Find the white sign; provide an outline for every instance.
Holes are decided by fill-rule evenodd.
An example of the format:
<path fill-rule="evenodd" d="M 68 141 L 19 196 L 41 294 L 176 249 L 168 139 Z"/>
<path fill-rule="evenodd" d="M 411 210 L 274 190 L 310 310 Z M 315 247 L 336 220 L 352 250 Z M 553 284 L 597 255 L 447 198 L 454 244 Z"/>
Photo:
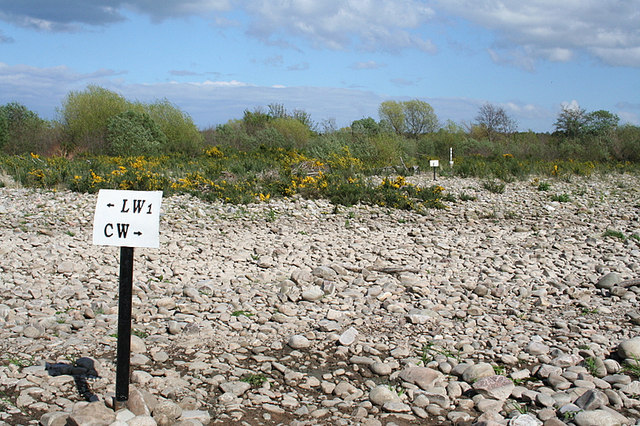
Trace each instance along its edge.
<path fill-rule="evenodd" d="M 430 160 L 430 167 L 434 168 L 435 167 L 439 167 L 439 160 Z"/>
<path fill-rule="evenodd" d="M 162 191 L 144 191 L 110 190 L 103 189 L 99 191 L 94 218 L 93 237 L 93 245 L 103 245 L 131 247 L 142 247 L 159 248 L 159 216 L 162 197 Z"/>

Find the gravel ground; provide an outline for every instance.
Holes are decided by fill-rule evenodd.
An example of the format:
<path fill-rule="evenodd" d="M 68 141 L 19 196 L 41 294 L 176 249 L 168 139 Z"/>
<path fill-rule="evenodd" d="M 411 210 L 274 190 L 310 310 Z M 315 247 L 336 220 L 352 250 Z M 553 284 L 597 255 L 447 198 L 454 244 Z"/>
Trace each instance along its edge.
<path fill-rule="evenodd" d="M 509 183 L 501 195 L 487 191 L 479 179 L 439 178 L 437 182 L 457 198 L 476 199 L 449 203 L 449 208 L 420 214 L 365 206 L 344 207 L 296 198 L 245 206 L 206 203 L 186 195 L 163 199 L 159 249 L 135 249 L 131 388 L 128 408 L 114 413 L 119 249 L 90 244 L 96 195 L 0 187 L 0 424 L 86 425 L 315 424 L 340 425 L 420 424 L 537 425 L 601 425 L 640 424 L 640 314 L 638 310 L 640 267 L 640 183 L 635 175 L 612 175 L 549 181 L 550 190 L 540 191 L 536 180 Z M 409 178 L 414 183 L 432 185 L 431 174 Z M 566 202 L 551 201 L 551 196 L 564 194 Z"/>

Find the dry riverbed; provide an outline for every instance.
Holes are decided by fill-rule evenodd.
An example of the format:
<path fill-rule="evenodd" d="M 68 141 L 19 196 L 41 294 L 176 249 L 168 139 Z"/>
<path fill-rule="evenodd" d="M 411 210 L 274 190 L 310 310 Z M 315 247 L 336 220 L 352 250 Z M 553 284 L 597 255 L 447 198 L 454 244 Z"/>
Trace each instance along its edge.
<path fill-rule="evenodd" d="M 183 195 L 163 199 L 160 249 L 135 249 L 131 391 L 128 409 L 115 413 L 110 407 L 114 392 L 119 258 L 119 249 L 90 244 L 96 195 L 5 187 L 0 189 L 0 424 L 204 425 L 208 424 L 378 425 L 382 424 L 587 425 L 640 424 L 640 314 L 638 310 L 640 267 L 640 184 L 634 175 L 549 180 L 550 190 L 541 192 L 533 179 L 507 184 L 504 194 L 491 193 L 476 179 L 440 178 L 437 182 L 453 195 L 476 200 L 450 202 L 448 210 L 429 210 L 426 215 L 367 206 L 335 207 L 324 201 L 293 199 L 246 206 L 211 204 Z M 411 178 L 412 183 L 434 184 L 429 174 Z M 551 201 L 551 195 L 564 195 L 563 202 Z"/>

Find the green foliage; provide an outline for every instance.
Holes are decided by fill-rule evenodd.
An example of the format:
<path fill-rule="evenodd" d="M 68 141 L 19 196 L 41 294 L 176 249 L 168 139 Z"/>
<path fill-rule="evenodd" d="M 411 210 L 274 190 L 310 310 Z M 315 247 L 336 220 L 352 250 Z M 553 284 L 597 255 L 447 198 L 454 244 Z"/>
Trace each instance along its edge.
<path fill-rule="evenodd" d="M 549 191 L 551 187 L 551 185 L 547 182 L 540 182 L 537 187 L 538 191 Z"/>
<path fill-rule="evenodd" d="M 67 152 L 103 152 L 107 134 L 107 126 L 109 119 L 133 107 L 123 96 L 98 86 L 90 85 L 83 91 L 73 91 L 69 93 L 63 102 L 59 114 L 66 138 L 63 142 L 62 148 Z"/>
<path fill-rule="evenodd" d="M 406 127 L 404 109 L 401 103 L 396 101 L 383 101 L 378 108 L 378 112 L 381 122 L 385 122 L 398 134 L 404 133 Z"/>
<path fill-rule="evenodd" d="M 120 156 L 149 155 L 156 154 L 166 142 L 166 137 L 157 124 L 147 113 L 132 110 L 128 110 L 109 119 L 107 126 L 107 130 L 108 152 L 113 155 Z"/>
<path fill-rule="evenodd" d="M 398 134 L 405 134 L 414 138 L 422 134 L 435 132 L 439 126 L 438 119 L 432 107 L 426 102 L 416 99 L 402 102 L 392 101 L 385 101 L 381 103 L 378 110 L 381 122 L 387 124 Z"/>
<path fill-rule="evenodd" d="M 568 202 L 570 201 L 570 197 L 569 194 L 564 193 L 562 194 L 555 194 L 551 196 L 551 200 L 557 202 Z"/>
<path fill-rule="evenodd" d="M 166 142 L 162 142 L 161 151 L 165 153 L 179 153 L 189 155 L 193 155 L 201 151 L 203 142 L 203 138 L 189 115 L 167 100 L 163 99 L 143 107 L 162 132 L 166 137 Z"/>
<path fill-rule="evenodd" d="M 366 117 L 359 120 L 353 121 L 351 125 L 351 130 L 353 134 L 358 135 L 373 136 L 378 135 L 381 131 L 381 126 L 374 119 L 370 117 Z"/>
<path fill-rule="evenodd" d="M 490 192 L 496 194 L 500 194 L 504 193 L 506 186 L 504 182 L 501 182 L 493 180 L 488 180 L 490 181 L 484 181 L 482 185 L 484 189 L 485 189 Z"/>
<path fill-rule="evenodd" d="M 0 148 L 4 153 L 11 154 L 22 154 L 31 152 L 40 153 L 47 151 L 50 147 L 51 141 L 47 140 L 47 133 L 51 126 L 34 112 L 29 110 L 25 106 L 15 102 L 12 102 L 0 107 Z"/>
<path fill-rule="evenodd" d="M 262 374 L 249 374 L 249 375 L 240 379 L 240 381 L 248 383 L 253 387 L 258 387 L 262 386 L 266 381 L 267 383 L 267 378 Z"/>
<path fill-rule="evenodd" d="M 269 124 L 269 126 L 276 130 L 284 139 L 285 143 L 283 148 L 289 148 L 302 149 L 305 147 L 311 136 L 311 132 L 308 126 L 303 123 L 303 121 L 293 118 L 279 118 L 272 120 Z"/>
<path fill-rule="evenodd" d="M 438 119 L 431 105 L 423 101 L 415 99 L 414 100 L 406 101 L 402 103 L 405 119 L 405 123 L 407 134 L 414 138 L 422 134 L 435 132 L 439 126 Z"/>
<path fill-rule="evenodd" d="M 626 239 L 625 235 L 621 232 L 616 230 L 610 229 L 608 229 L 604 232 L 603 237 L 610 237 L 619 239 L 624 241 Z"/>
<path fill-rule="evenodd" d="M 583 109 L 576 106 L 569 106 L 563 105 L 554 125 L 556 132 L 560 133 L 569 138 L 573 138 L 581 136 L 584 131 L 586 123 L 586 111 Z"/>

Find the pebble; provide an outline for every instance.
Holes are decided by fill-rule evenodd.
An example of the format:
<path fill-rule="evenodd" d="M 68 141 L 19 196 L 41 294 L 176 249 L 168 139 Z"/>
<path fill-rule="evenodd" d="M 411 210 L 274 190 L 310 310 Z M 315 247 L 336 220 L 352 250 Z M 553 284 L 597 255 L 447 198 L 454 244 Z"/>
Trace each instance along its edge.
<path fill-rule="evenodd" d="M 245 424 L 257 421 L 287 424 L 406 424 L 425 420 L 434 424 L 488 422 L 522 425 L 559 424 L 562 408 L 572 409 L 576 425 L 605 420 L 611 424 L 633 424 L 640 415 L 640 383 L 627 369 L 639 352 L 638 286 L 619 284 L 639 277 L 640 244 L 634 237 L 621 240 L 602 236 L 610 228 L 629 236 L 638 232 L 637 177 L 622 175 L 553 180 L 554 191 L 573 194 L 571 203 L 549 203 L 548 196 L 529 181 L 508 183 L 504 194 L 489 194 L 478 180 L 441 176 L 438 181 L 450 194 L 473 193 L 474 202 L 451 202 L 448 210 L 426 210 L 424 215 L 369 206 L 335 207 L 325 200 L 289 199 L 239 206 L 203 202 L 187 195 L 164 198 L 159 249 L 136 249 L 134 268 L 131 409 L 127 417 L 111 418 L 115 371 L 119 259 L 117 249 L 90 244 L 95 195 L 0 187 L 0 256 L 0 337 L 4 343 L 0 379 L 4 408 L 0 419 L 8 424 L 74 422 L 88 415 L 107 415 L 105 422 L 172 425 Z M 408 176 L 407 180 L 429 186 L 433 183 L 426 175 Z M 85 396 L 93 405 L 83 402 L 75 383 L 85 383 Z"/>

